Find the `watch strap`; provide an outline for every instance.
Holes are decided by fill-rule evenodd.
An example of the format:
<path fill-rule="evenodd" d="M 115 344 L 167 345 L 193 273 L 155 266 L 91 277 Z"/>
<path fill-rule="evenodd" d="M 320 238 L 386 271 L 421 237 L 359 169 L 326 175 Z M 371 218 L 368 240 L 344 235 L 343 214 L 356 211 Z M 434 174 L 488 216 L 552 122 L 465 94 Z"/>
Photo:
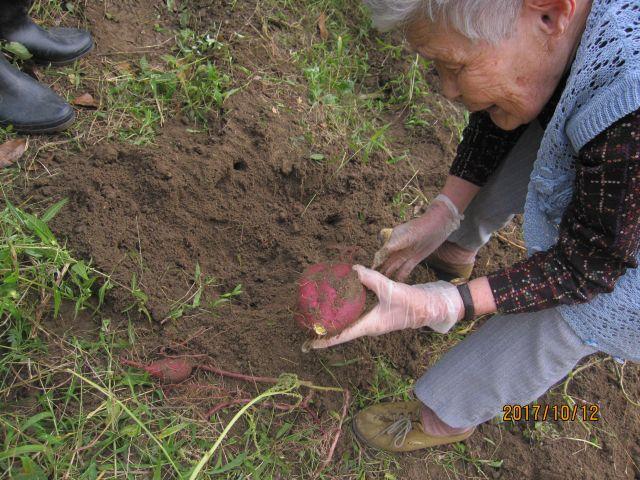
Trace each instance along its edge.
<path fill-rule="evenodd" d="M 475 311 L 472 296 L 468 284 L 464 283 L 457 286 L 457 288 L 462 300 L 464 308 L 464 315 L 463 320 L 467 321 L 472 320 L 475 316 Z"/>

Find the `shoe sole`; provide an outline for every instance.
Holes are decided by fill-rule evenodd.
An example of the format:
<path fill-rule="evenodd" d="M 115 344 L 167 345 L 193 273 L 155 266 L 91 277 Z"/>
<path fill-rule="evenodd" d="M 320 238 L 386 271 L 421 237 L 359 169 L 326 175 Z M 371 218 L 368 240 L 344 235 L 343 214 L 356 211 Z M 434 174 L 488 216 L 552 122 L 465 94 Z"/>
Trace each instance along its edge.
<path fill-rule="evenodd" d="M 9 124 L 0 124 L 0 125 L 5 127 L 11 125 L 14 131 L 18 133 L 29 134 L 39 134 L 54 133 L 66 130 L 75 120 L 75 114 L 72 114 L 70 117 L 57 124 L 41 125 L 18 125 L 7 123 Z"/>
<path fill-rule="evenodd" d="M 352 420 L 351 425 L 351 429 L 358 442 L 372 449 L 385 451 L 391 453 L 410 453 L 414 451 L 450 444 L 457 443 L 465 440 L 471 436 L 475 432 L 475 428 L 469 432 L 459 435 L 446 437 L 442 437 L 442 441 L 435 441 L 433 444 L 410 450 L 386 450 L 372 444 L 362 436 L 357 429 L 355 421 Z"/>
<path fill-rule="evenodd" d="M 68 65 L 73 63 L 79 59 L 89 54 L 94 48 L 94 42 L 92 41 L 90 45 L 84 50 L 74 57 L 69 59 L 62 60 L 56 61 L 52 61 L 45 59 L 40 59 L 34 56 L 31 60 L 35 63 L 39 65 L 46 66 L 51 66 L 55 67 Z"/>

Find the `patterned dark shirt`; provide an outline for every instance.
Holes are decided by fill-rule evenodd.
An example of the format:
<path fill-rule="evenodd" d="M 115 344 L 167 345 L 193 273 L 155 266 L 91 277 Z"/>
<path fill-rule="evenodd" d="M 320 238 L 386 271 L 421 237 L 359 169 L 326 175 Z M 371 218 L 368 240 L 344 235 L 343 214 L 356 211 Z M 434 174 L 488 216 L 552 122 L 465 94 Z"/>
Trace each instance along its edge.
<path fill-rule="evenodd" d="M 624 274 L 627 268 L 637 268 L 636 256 L 640 248 L 640 109 L 619 120 L 583 147 L 578 154 L 574 190 L 571 202 L 564 213 L 559 229 L 559 239 L 553 247 L 487 276 L 499 312 L 512 313 L 541 310 L 563 304 L 585 303 L 599 293 L 612 291 L 618 278 Z M 522 132 L 513 130 L 503 149 L 489 149 L 486 157 L 474 146 L 467 147 L 478 152 L 471 155 L 465 151 L 458 155 L 451 170 L 452 174 L 482 186 L 501 162 L 494 159 L 497 152 L 501 161 L 513 146 Z M 539 118 L 542 125 L 547 126 L 558 100 L 555 94 Z M 494 126 L 484 135 L 481 130 L 472 132 L 481 143 L 491 136 L 495 142 L 499 137 L 493 136 Z M 482 128 L 484 120 L 479 118 L 470 128 Z M 483 164 L 484 168 L 470 166 L 472 156 L 475 163 Z"/>

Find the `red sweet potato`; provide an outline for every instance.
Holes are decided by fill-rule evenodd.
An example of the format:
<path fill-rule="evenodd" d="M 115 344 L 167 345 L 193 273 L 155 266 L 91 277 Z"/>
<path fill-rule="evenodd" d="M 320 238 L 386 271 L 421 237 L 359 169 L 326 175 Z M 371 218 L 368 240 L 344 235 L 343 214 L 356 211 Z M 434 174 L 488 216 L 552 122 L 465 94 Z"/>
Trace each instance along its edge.
<path fill-rule="evenodd" d="M 123 361 L 125 364 L 139 368 L 146 371 L 152 376 L 157 378 L 164 382 L 172 384 L 181 382 L 187 379 L 192 374 L 193 366 L 188 360 L 176 358 L 167 358 L 145 365 L 130 361 Z"/>
<path fill-rule="evenodd" d="M 366 298 L 366 292 L 357 275 L 349 264 L 328 264 L 320 263 L 308 267 L 303 273 L 298 283 L 298 296 L 296 320 L 302 327 L 315 331 L 318 335 L 333 334 L 338 333 L 358 319 L 364 310 Z"/>

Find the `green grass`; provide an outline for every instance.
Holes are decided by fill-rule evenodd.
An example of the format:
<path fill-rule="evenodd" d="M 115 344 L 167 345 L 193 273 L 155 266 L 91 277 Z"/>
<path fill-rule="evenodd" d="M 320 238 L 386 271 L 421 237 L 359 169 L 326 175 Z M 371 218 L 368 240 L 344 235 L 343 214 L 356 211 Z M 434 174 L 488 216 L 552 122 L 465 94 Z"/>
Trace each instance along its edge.
<path fill-rule="evenodd" d="M 355 397 L 355 405 L 359 408 L 363 408 L 369 405 L 387 401 L 397 401 L 410 400 L 413 387 L 413 379 L 402 377 L 387 359 L 380 357 L 375 359 L 375 370 L 373 375 L 369 382 L 368 389 L 358 390 Z"/>
<path fill-rule="evenodd" d="M 2 274 L 2 284 L 0 288 L 0 315 L 22 322 L 29 318 L 34 320 L 33 328 L 37 328 L 51 300 L 53 307 L 53 315 L 57 315 L 63 301 L 73 301 L 76 312 L 88 307 L 87 303 L 92 294 L 92 290 L 98 277 L 88 263 L 73 258 L 67 250 L 56 241 L 47 224 L 64 205 L 67 201 L 61 201 L 48 208 L 40 217 L 33 215 L 15 207 L 5 198 L 6 207 L 0 214 L 0 270 Z M 107 279 L 97 291 L 97 303 L 94 308 L 99 308 L 106 292 L 112 286 Z M 19 339 L 21 328 L 12 329 L 10 337 L 15 340 Z"/>
<path fill-rule="evenodd" d="M 88 130 L 100 141 L 107 139 L 142 145 L 153 143 L 158 131 L 169 119 L 176 118 L 189 125 L 193 132 L 206 131 L 221 123 L 224 102 L 242 87 L 234 82 L 234 70 L 243 68 L 235 63 L 228 46 L 217 39 L 218 26 L 210 24 L 207 29 L 197 33 L 189 28 L 189 10 L 183 6 L 177 13 L 180 27 L 172 31 L 157 24 L 152 27 L 172 36 L 163 55 L 155 55 L 152 49 L 148 55 L 135 55 L 123 61 L 118 57 L 104 59 L 101 68 L 85 59 L 63 68 L 45 69 L 47 76 L 68 86 L 72 93 L 67 94 L 68 100 L 89 90 L 100 103 L 100 109 L 91 112 L 83 111 L 75 127 L 80 137 Z M 72 18 L 82 17 L 84 6 L 83 2 L 51 2 L 35 1 L 31 11 L 32 15 L 44 24 L 63 19 L 73 24 Z M 105 19 L 116 22 L 115 18 L 105 9 Z M 85 138 L 86 142 L 94 142 L 96 138 Z"/>
<path fill-rule="evenodd" d="M 143 55 L 138 64 L 122 63 L 115 65 L 119 72 L 107 80 L 105 113 L 97 113 L 111 125 L 109 129 L 118 132 L 119 140 L 139 144 L 151 143 L 161 126 L 172 116 L 179 115 L 182 120 L 192 124 L 194 130 L 205 129 L 221 115 L 221 110 L 226 99 L 238 90 L 224 67 L 214 60 L 214 56 L 220 55 L 229 63 L 228 51 L 223 44 L 212 38 L 209 33 L 197 36 L 192 30 L 183 29 L 176 32 L 176 45 L 172 54 L 163 55 L 159 61 L 153 64 Z"/>
<path fill-rule="evenodd" d="M 375 155 L 379 155 L 390 163 L 396 163 L 405 157 L 405 150 L 396 151 L 393 136 L 389 133 L 392 117 L 407 111 L 412 112 L 407 125 L 420 124 L 422 112 L 429 112 L 423 104 L 431 92 L 424 76 L 429 64 L 403 52 L 402 47 L 394 44 L 391 39 L 382 40 L 373 34 L 369 19 L 361 4 L 342 0 L 319 0 L 304 2 L 285 0 L 268 0 L 261 6 L 265 24 L 276 22 L 288 26 L 291 38 L 297 38 L 299 42 L 291 43 L 287 36 L 280 35 L 278 39 L 293 52 L 291 58 L 301 71 L 301 79 L 306 85 L 309 110 L 307 117 L 308 137 L 312 143 L 342 146 L 346 153 L 331 160 L 341 168 L 352 159 L 367 162 Z M 409 71 L 378 85 L 375 80 L 380 63 L 406 61 L 413 58 Z M 325 15 L 328 35 L 325 40 L 316 34 L 318 17 Z M 314 33 L 296 37 L 301 28 Z"/>
<path fill-rule="evenodd" d="M 386 154 L 390 158 L 395 157 L 388 146 L 389 140 L 386 134 L 389 125 L 380 117 L 385 105 L 383 94 L 377 89 L 372 91 L 364 85 L 372 67 L 366 37 L 369 32 L 369 28 L 362 10 L 340 1 L 333 2 L 319 2 L 316 6 L 318 14 L 326 12 L 329 35 L 326 41 L 321 40 L 313 43 L 309 49 L 299 52 L 295 59 L 302 69 L 308 86 L 308 95 L 312 110 L 316 109 L 322 121 L 329 126 L 330 137 L 345 138 L 350 152 L 348 159 L 357 158 L 367 163 L 372 154 L 379 152 Z M 347 19 L 348 14 L 353 14 L 354 18 Z"/>

